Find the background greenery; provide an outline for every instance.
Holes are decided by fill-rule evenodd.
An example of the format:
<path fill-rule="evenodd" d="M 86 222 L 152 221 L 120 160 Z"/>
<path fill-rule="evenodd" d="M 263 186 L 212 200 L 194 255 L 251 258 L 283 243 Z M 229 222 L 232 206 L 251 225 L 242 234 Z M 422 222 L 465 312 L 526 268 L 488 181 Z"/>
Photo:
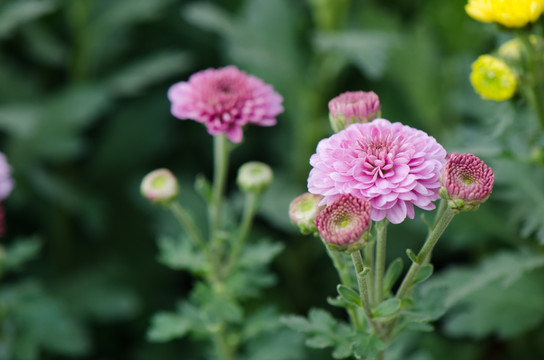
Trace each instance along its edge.
<path fill-rule="evenodd" d="M 14 353 L 18 360 L 47 359 L 198 359 L 202 342 L 186 339 L 157 344 L 145 340 L 151 314 L 160 309 L 174 309 L 177 300 L 186 295 L 194 280 L 185 273 L 169 270 L 157 261 L 156 239 L 165 234 L 176 234 L 177 228 L 169 213 L 149 205 L 139 194 L 140 179 L 150 170 L 167 166 L 181 179 L 181 200 L 198 212 L 204 208 L 191 186 L 197 173 L 211 177 L 211 138 L 200 124 L 171 117 L 165 93 L 170 85 L 201 69 L 233 64 L 273 85 L 284 98 L 285 111 L 274 128 L 247 127 L 244 141 L 233 153 L 231 181 L 238 166 L 249 160 L 265 161 L 274 168 L 276 178 L 257 220 L 255 231 L 286 246 L 273 265 L 278 284 L 265 292 L 266 301 L 276 304 L 283 313 L 305 314 L 313 307 L 328 308 L 325 297 L 335 295 L 336 276 L 320 243 L 300 235 L 289 222 L 287 210 L 290 201 L 305 190 L 309 158 L 319 140 L 331 134 L 327 117 L 327 101 L 346 90 L 374 90 L 381 99 L 383 117 L 422 129 L 438 139 L 450 151 L 473 152 L 491 165 L 497 177 L 493 198 L 477 212 L 457 216 L 436 249 L 435 262 L 438 272 L 426 289 L 455 284 L 460 285 L 446 297 L 446 316 L 436 324 L 436 332 L 403 340 L 404 359 L 539 359 L 544 357 L 544 185 L 543 138 L 537 122 L 522 102 L 493 103 L 480 100 L 468 82 L 471 62 L 482 53 L 489 52 L 509 36 L 493 25 L 477 23 L 464 13 L 465 0 L 304 0 L 171 1 L 167 0 L 1 0 L 0 5 L 0 150 L 5 152 L 13 168 L 17 186 L 5 203 L 8 231 L 3 241 L 12 262 L 0 285 L 0 359 Z M 420 218 L 390 228 L 389 256 L 403 256 L 405 247 L 418 248 L 425 230 Z M 330 350 L 311 350 L 293 346 L 292 359 L 330 359 Z"/>

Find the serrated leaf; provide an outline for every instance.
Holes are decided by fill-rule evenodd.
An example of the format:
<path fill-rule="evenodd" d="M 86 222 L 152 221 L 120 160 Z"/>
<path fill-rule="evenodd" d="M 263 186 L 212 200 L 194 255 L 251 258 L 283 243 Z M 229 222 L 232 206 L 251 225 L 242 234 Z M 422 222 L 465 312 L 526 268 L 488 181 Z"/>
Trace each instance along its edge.
<path fill-rule="evenodd" d="M 392 261 L 387 270 L 384 277 L 384 293 L 386 294 L 390 292 L 393 286 L 401 274 L 403 267 L 403 262 L 401 258 L 398 258 Z"/>
<path fill-rule="evenodd" d="M 343 298 L 347 303 L 355 306 L 360 307 L 362 306 L 361 300 L 359 294 L 352 289 L 344 285 L 340 284 L 337 287 L 337 291 L 341 298 Z"/>
<path fill-rule="evenodd" d="M 188 320 L 177 313 L 169 312 L 160 312 L 153 316 L 150 327 L 147 332 L 147 340 L 154 342 L 165 342 L 173 339 L 182 337 L 190 331 L 191 324 Z"/>
<path fill-rule="evenodd" d="M 421 267 L 415 277 L 413 283 L 416 284 L 422 282 L 426 280 L 431 276 L 433 272 L 433 268 L 432 264 L 426 264 L 422 266 Z"/>
<path fill-rule="evenodd" d="M 247 268 L 251 268 L 264 266 L 271 262 L 284 248 L 283 244 L 279 242 L 271 242 L 266 240 L 262 240 L 256 243 L 246 245 L 242 253 L 238 262 L 239 267 Z"/>
<path fill-rule="evenodd" d="M 186 238 L 176 239 L 164 236 L 158 240 L 159 254 L 159 262 L 175 270 L 187 270 L 193 273 L 200 274 L 205 273 L 208 268 L 208 264 L 205 255 L 201 252 Z"/>
<path fill-rule="evenodd" d="M 281 317 L 281 322 L 283 323 L 290 328 L 296 331 L 304 333 L 309 332 L 312 328 L 311 324 L 310 323 L 305 317 L 294 315 L 289 315 Z"/>
<path fill-rule="evenodd" d="M 372 360 L 378 355 L 378 353 L 386 348 L 386 346 L 375 334 L 359 333 L 358 335 L 357 342 L 354 346 L 353 350 L 357 358 Z"/>
<path fill-rule="evenodd" d="M 391 298 L 384 301 L 377 306 L 372 312 L 373 317 L 378 318 L 388 317 L 393 315 L 397 313 L 400 309 L 401 305 L 401 300 L 396 298 Z"/>

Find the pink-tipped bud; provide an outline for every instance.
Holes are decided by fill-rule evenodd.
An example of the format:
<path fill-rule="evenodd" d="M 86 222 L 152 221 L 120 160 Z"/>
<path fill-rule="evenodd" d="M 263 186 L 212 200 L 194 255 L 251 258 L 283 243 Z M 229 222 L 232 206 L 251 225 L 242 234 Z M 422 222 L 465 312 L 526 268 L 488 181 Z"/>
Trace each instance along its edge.
<path fill-rule="evenodd" d="M 176 177 L 167 169 L 157 169 L 146 175 L 142 181 L 140 190 L 143 196 L 153 203 L 160 204 L 166 206 L 170 205 L 178 195 L 179 189 L 178 183 Z"/>
<path fill-rule="evenodd" d="M 440 192 L 441 197 L 448 201 L 448 206 L 455 212 L 475 210 L 484 202 L 488 199 L 492 191 L 494 180 L 494 175 L 491 169 L 480 159 L 474 155 L 454 153 L 450 155 L 443 168 L 440 181 L 442 186 Z"/>
<path fill-rule="evenodd" d="M 364 234 L 370 230 L 371 224 L 370 212 L 371 208 L 370 202 L 357 198 L 350 194 L 343 194 L 336 200 L 325 208 L 316 218 L 315 222 L 321 236 L 327 245 L 332 249 L 340 251 L 350 252 L 361 249 L 364 245 L 365 241 Z"/>
<path fill-rule="evenodd" d="M 304 193 L 293 200 L 290 204 L 289 211 L 289 215 L 292 223 L 299 228 L 302 234 L 308 235 L 309 234 L 317 234 L 317 228 L 315 224 L 315 220 L 317 216 L 325 207 L 324 205 L 319 205 L 324 196 L 308 193 Z"/>
<path fill-rule="evenodd" d="M 380 104 L 378 96 L 373 92 L 355 91 L 357 92 L 346 92 L 334 98 L 328 103 L 329 111 L 329 115 L 331 126 L 336 133 L 344 129 L 348 126 L 354 123 L 364 123 L 369 122 L 380 116 Z"/>

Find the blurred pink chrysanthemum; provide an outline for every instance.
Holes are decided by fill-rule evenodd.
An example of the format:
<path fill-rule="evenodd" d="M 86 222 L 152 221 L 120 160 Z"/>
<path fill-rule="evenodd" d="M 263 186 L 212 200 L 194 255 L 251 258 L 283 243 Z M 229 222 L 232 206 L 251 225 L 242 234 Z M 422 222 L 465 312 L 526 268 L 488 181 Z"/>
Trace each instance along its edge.
<path fill-rule="evenodd" d="M 356 91 L 354 92 L 345 92 L 332 99 L 328 104 L 330 121 L 333 129 L 336 132 L 344 129 L 352 123 L 363 123 L 368 122 L 378 117 L 380 113 L 380 104 L 378 96 L 373 92 Z"/>
<path fill-rule="evenodd" d="M 1 201 L 8 197 L 12 190 L 14 185 L 14 182 L 11 176 L 11 169 L 4 154 L 0 151 L 0 238 L 4 235 L 5 231 L 5 227 L 4 210 Z"/>
<path fill-rule="evenodd" d="M 371 206 L 369 202 L 363 199 L 357 198 L 350 194 L 344 194 L 326 207 L 315 219 L 316 226 L 323 240 L 330 246 L 338 250 L 351 251 L 361 248 L 364 242 L 362 236 L 369 227 L 371 222 L 370 216 L 371 212 Z"/>
<path fill-rule="evenodd" d="M 370 201 L 372 208 L 372 220 L 379 221 L 386 218 L 393 223 L 400 223 L 407 217 L 414 218 L 414 205 L 425 210 L 435 209 L 434 201 L 438 198 L 440 172 L 446 160 L 446 151 L 434 138 L 421 131 L 399 123 L 392 123 L 384 119 L 377 119 L 369 123 L 352 125 L 340 132 L 320 141 L 316 153 L 310 159 L 310 163 L 313 167 L 308 178 L 308 192 L 324 195 L 323 203 L 330 204 L 344 194 L 349 194 Z"/>
<path fill-rule="evenodd" d="M 448 200 L 449 206 L 454 210 L 460 211 L 469 210 L 474 210 L 490 196 L 494 182 L 494 172 L 480 159 L 472 154 L 463 154 L 453 153 L 449 157 L 442 171 L 441 178 L 441 182 L 442 186 L 441 195 Z"/>
<path fill-rule="evenodd" d="M 229 66 L 218 69 L 208 69 L 192 74 L 187 82 L 179 82 L 171 86 L 168 92 L 168 97 L 171 102 L 171 111 L 174 116 L 180 119 L 191 119 L 204 124 L 211 135 L 217 135 L 223 133 L 233 142 L 240 142 L 243 137 L 242 127 L 247 124 L 253 124 L 261 126 L 272 126 L 276 124 L 276 116 L 283 112 L 282 103 L 283 99 L 272 87 L 255 76 L 249 75 L 233 66 Z"/>
<path fill-rule="evenodd" d="M 4 154 L 0 152 L 0 201 L 2 201 L 9 196 L 14 186 L 14 182 L 11 176 L 11 168 L 7 161 L 7 160 Z"/>

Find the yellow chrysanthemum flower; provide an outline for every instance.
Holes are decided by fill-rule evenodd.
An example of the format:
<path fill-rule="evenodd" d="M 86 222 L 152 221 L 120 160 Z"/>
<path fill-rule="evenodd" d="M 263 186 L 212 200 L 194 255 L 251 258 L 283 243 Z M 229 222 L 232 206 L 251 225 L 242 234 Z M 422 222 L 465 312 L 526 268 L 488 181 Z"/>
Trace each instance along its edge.
<path fill-rule="evenodd" d="M 544 10 L 544 0 L 468 0 L 465 9 L 468 15 L 477 20 L 483 22 L 495 22 L 504 26 L 514 28 L 522 27 L 537 20 Z"/>
<path fill-rule="evenodd" d="M 470 75 L 470 81 L 476 92 L 483 98 L 497 101 L 501 101 L 509 99 L 513 96 L 516 90 L 517 84 L 516 78 L 511 70 L 505 62 L 497 58 L 490 55 L 481 55 L 472 65 L 472 72 Z"/>

